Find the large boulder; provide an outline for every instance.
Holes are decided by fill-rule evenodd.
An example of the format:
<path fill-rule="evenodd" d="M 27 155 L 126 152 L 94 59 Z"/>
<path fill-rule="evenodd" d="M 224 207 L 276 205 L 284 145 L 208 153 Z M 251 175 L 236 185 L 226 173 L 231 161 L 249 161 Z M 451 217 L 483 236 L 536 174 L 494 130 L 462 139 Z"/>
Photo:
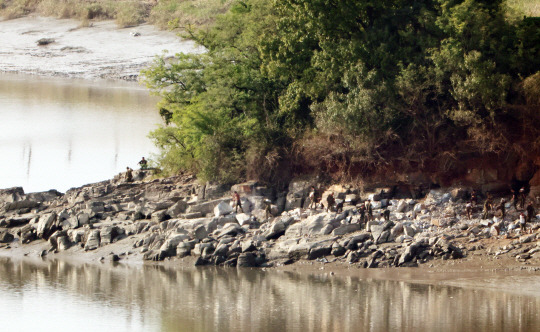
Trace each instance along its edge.
<path fill-rule="evenodd" d="M 238 234 L 242 234 L 246 232 L 244 230 L 240 225 L 236 224 L 227 224 L 225 227 L 217 232 L 216 237 L 219 238 L 226 236 L 237 236 Z"/>
<path fill-rule="evenodd" d="M 4 229 L 0 229 L 0 243 L 9 243 L 13 241 L 14 240 L 14 236 L 8 230 Z"/>
<path fill-rule="evenodd" d="M 265 232 L 264 231 L 263 235 L 267 240 L 276 239 L 285 234 L 285 233 L 287 229 L 294 221 L 295 220 L 291 217 L 282 217 L 282 218 L 275 220 L 271 227 Z"/>
<path fill-rule="evenodd" d="M 237 267 L 254 267 L 258 266 L 257 263 L 257 257 L 255 253 L 253 252 L 247 252 L 240 254 L 238 257 L 237 263 Z"/>
<path fill-rule="evenodd" d="M 332 247 L 335 241 L 335 239 L 330 239 L 328 240 L 322 241 L 311 244 L 307 257 L 307 259 L 311 260 L 319 258 L 325 256 L 330 255 L 332 250 Z"/>
<path fill-rule="evenodd" d="M 332 231 L 332 235 L 337 236 L 346 234 L 361 230 L 362 226 L 362 225 L 358 223 L 353 223 L 355 224 L 348 224 L 339 226 Z"/>
<path fill-rule="evenodd" d="M 100 231 L 100 244 L 103 245 L 111 244 L 119 233 L 119 227 L 115 226 L 104 226 Z"/>
<path fill-rule="evenodd" d="M 306 204 L 308 199 L 309 201 L 308 195 L 312 182 L 307 180 L 299 179 L 294 179 L 289 183 L 288 192 L 286 197 L 285 210 L 291 210 L 297 208 L 301 208 Z"/>
<path fill-rule="evenodd" d="M 97 249 L 100 245 L 100 230 L 91 230 L 89 234 L 86 242 L 84 248 L 85 251 L 93 250 Z"/>
<path fill-rule="evenodd" d="M 2 202 L 9 203 L 19 201 L 23 199 L 24 195 L 24 191 L 22 187 L 11 187 L 13 188 L 1 189 L 0 190 L 0 203 Z"/>
<path fill-rule="evenodd" d="M 36 233 L 39 238 L 48 239 L 48 238 L 56 229 L 55 223 L 57 214 L 53 212 L 54 213 L 51 213 L 45 214 L 40 217 L 36 227 Z"/>
<path fill-rule="evenodd" d="M 165 241 L 160 248 L 160 253 L 161 257 L 167 257 L 174 256 L 177 254 L 176 250 L 179 244 L 184 241 L 189 239 L 189 236 L 183 233 L 175 233 L 170 236 Z"/>
<path fill-rule="evenodd" d="M 217 217 L 223 216 L 229 214 L 233 212 L 233 210 L 229 203 L 225 202 L 226 201 L 222 201 L 214 207 L 214 215 Z"/>
<path fill-rule="evenodd" d="M 243 226 L 244 225 L 249 225 L 251 220 L 251 216 L 245 213 L 240 213 L 235 216 L 238 223 Z"/>
<path fill-rule="evenodd" d="M 32 200 L 25 199 L 23 200 L 17 201 L 9 203 L 8 203 L 4 206 L 4 210 L 7 211 L 23 209 L 30 209 L 35 208 L 40 206 L 40 203 Z"/>
<path fill-rule="evenodd" d="M 169 208 L 167 209 L 166 213 L 169 217 L 173 218 L 177 218 L 186 211 L 186 210 L 188 206 L 187 202 L 183 200 L 180 200 L 175 203 Z"/>

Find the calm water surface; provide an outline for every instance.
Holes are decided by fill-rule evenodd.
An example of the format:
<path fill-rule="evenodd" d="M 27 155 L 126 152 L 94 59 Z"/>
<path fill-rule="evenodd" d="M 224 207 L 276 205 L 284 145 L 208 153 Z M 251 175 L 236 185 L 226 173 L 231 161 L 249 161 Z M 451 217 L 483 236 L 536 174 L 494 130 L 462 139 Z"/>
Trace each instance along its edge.
<path fill-rule="evenodd" d="M 134 83 L 99 81 L 95 82 L 80 80 L 0 74 L 0 188 L 22 186 L 26 192 L 42 191 L 56 189 L 63 192 L 70 188 L 109 179 L 129 166 L 135 169 L 142 156 L 147 156 L 156 149 L 146 135 L 161 121 L 155 107 L 156 99 L 150 97 L 148 92 L 144 87 Z"/>
<path fill-rule="evenodd" d="M 408 282 L 405 274 L 401 276 L 404 282 L 374 278 L 368 273 L 360 277 L 319 276 L 287 272 L 240 269 L 195 268 L 186 270 L 152 266 L 98 265 L 65 262 L 52 260 L 34 261 L 0 258 L 0 319 L 2 330 L 11 331 L 303 331 L 540 331 L 540 301 L 538 276 L 534 274 L 493 278 L 478 275 L 464 281 L 479 280 L 477 287 L 462 287 L 437 284 L 421 284 Z M 521 284 L 537 290 L 532 293 L 514 286 Z M 478 285 L 491 285 L 488 290 Z M 504 285 L 513 284 L 513 291 Z"/>

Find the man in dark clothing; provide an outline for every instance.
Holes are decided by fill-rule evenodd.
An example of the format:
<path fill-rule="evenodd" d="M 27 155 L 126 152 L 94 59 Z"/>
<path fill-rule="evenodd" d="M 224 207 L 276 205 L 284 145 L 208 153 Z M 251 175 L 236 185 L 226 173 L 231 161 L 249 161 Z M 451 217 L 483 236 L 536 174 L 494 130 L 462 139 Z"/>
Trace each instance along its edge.
<path fill-rule="evenodd" d="M 526 196 L 525 189 L 523 186 L 519 191 L 519 204 L 521 209 L 523 209 L 525 208 L 525 204 Z"/>
<path fill-rule="evenodd" d="M 133 170 L 129 167 L 126 168 L 126 173 L 125 178 L 126 182 L 131 182 L 133 181 L 133 177 L 132 172 Z"/>
<path fill-rule="evenodd" d="M 263 202 L 265 206 L 265 213 L 266 221 L 268 221 L 271 215 L 271 201 L 269 199 L 265 199 Z"/>
<path fill-rule="evenodd" d="M 359 209 L 360 217 L 360 222 L 363 223 L 367 220 L 365 220 L 366 208 L 364 204 L 362 204 Z"/>
<path fill-rule="evenodd" d="M 238 195 L 237 191 L 234 191 L 233 195 L 233 207 L 235 207 L 235 213 L 239 212 L 238 211 L 238 209 L 239 207 L 243 214 L 244 213 L 243 209 L 241 205 L 241 202 L 239 194 Z"/>
<path fill-rule="evenodd" d="M 372 221 L 373 219 L 373 208 L 369 199 L 365 202 L 366 208 L 367 217 L 368 221 Z"/>
<path fill-rule="evenodd" d="M 327 207 L 326 211 L 332 211 L 334 207 L 335 201 L 334 195 L 335 194 L 331 193 L 327 196 Z"/>
<path fill-rule="evenodd" d="M 478 195 L 475 189 L 474 188 L 471 194 L 471 199 L 470 201 L 473 207 L 477 204 L 478 204 Z"/>
<path fill-rule="evenodd" d="M 390 211 L 387 209 L 385 209 L 383 213 L 384 219 L 386 221 L 390 221 Z"/>
<path fill-rule="evenodd" d="M 312 209 L 316 209 L 317 205 L 317 192 L 314 186 L 311 186 L 311 189 L 309 195 L 310 203 L 308 207 L 308 208 Z"/>
<path fill-rule="evenodd" d="M 535 217 L 535 210 L 533 206 L 532 202 L 529 202 L 526 208 L 527 214 L 527 222 L 531 222 L 533 217 Z"/>
<path fill-rule="evenodd" d="M 139 163 L 138 164 L 142 167 L 140 168 L 144 170 L 148 168 L 148 164 L 146 159 L 143 156 L 140 162 L 139 160 Z"/>
<path fill-rule="evenodd" d="M 518 191 L 514 189 L 512 189 L 512 202 L 514 207 L 516 211 L 518 210 L 518 206 L 519 196 Z"/>
<path fill-rule="evenodd" d="M 500 203 L 496 208 L 496 210 L 501 210 L 502 215 L 502 219 L 506 218 L 505 217 L 505 203 L 506 203 L 504 198 L 502 199 L 501 199 Z"/>
<path fill-rule="evenodd" d="M 492 203 L 491 198 L 489 195 L 488 197 L 485 201 L 483 210 L 483 214 L 482 219 L 488 219 L 489 213 L 489 212 L 492 208 Z"/>

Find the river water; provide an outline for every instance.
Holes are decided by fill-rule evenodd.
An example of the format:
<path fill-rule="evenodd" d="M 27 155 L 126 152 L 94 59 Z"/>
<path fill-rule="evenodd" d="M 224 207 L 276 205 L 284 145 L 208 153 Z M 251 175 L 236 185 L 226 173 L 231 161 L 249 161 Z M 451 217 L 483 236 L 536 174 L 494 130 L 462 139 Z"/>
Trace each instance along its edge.
<path fill-rule="evenodd" d="M 72 263 L 54 260 L 18 260 L 0 257 L 0 325 L 4 331 L 263 331 L 540 331 L 540 298 L 538 276 L 531 274 L 490 276 L 480 274 L 459 278 L 446 284 L 439 282 L 423 283 L 411 282 L 406 273 L 399 272 L 398 280 L 384 279 L 385 274 L 395 278 L 397 273 L 380 271 L 375 275 L 368 271 L 356 277 L 303 274 L 273 270 L 221 268 L 196 268 L 184 269 L 159 266 L 144 266 Z M 516 284 L 526 285 L 525 289 L 520 289 Z"/>
<path fill-rule="evenodd" d="M 155 107 L 157 100 L 150 96 L 146 88 L 135 83 L 48 78 L 0 73 L 0 188 L 22 186 L 26 193 L 54 189 L 64 192 L 69 188 L 109 179 L 129 166 L 135 169 L 142 156 L 148 156 L 156 150 L 147 135 L 161 121 Z"/>

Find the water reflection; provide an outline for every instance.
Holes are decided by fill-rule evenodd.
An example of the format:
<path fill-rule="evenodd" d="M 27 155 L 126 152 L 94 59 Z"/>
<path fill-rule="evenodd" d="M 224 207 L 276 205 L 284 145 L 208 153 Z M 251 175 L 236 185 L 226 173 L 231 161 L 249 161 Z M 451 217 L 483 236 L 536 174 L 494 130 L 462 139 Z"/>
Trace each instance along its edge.
<path fill-rule="evenodd" d="M 0 173 L 0 188 L 15 186 L 23 186 L 26 192 L 54 189 L 64 191 L 72 187 L 108 179 L 128 166 L 135 167 L 137 162 L 143 156 L 156 150 L 146 135 L 161 121 L 155 109 L 156 99 L 150 97 L 144 88 L 134 83 L 56 79 L 4 74 L 0 75 L 0 155 L 1 160 Z"/>
<path fill-rule="evenodd" d="M 29 262 L 0 259 L 0 306 L 0 319 L 6 328 L 20 330 L 22 318 L 32 316 L 38 308 L 47 308 L 43 319 L 62 317 L 64 326 L 72 328 L 75 321 L 87 321 L 99 316 L 97 323 L 110 331 L 113 324 L 116 331 L 396 331 L 467 331 L 471 330 L 490 331 L 537 331 L 540 327 L 540 298 L 536 296 L 516 295 L 500 291 L 420 284 L 398 281 L 351 277 L 320 276 L 287 272 L 209 268 L 184 270 L 163 267 L 147 266 L 72 264 L 60 261 Z M 69 330 L 53 324 L 55 331 Z M 47 326 L 55 321 L 42 321 L 41 326 Z M 25 301 L 28 297 L 37 301 Z M 88 330 L 97 330 L 95 325 Z"/>

